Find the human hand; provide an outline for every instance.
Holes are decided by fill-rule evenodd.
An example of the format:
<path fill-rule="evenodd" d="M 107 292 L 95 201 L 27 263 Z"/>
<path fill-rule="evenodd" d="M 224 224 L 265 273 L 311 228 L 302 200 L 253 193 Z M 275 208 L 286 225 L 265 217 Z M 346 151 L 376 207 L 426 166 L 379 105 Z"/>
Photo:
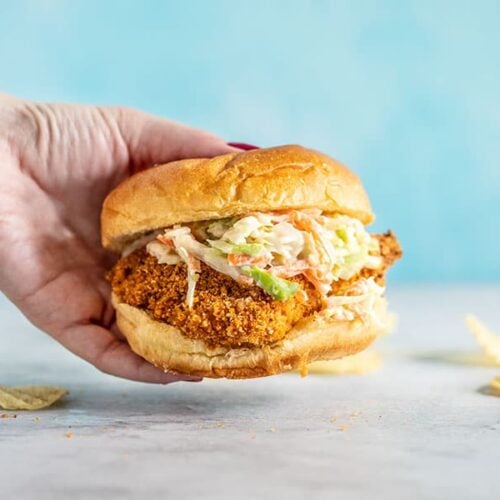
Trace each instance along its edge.
<path fill-rule="evenodd" d="M 143 382 L 164 383 L 197 378 L 164 373 L 133 353 L 117 329 L 108 286 L 103 275 L 114 260 L 100 245 L 99 217 L 103 199 L 119 182 L 136 171 L 154 164 L 190 157 L 206 157 L 236 151 L 222 140 L 207 133 L 126 108 L 32 103 L 0 94 L 0 289 L 16 304 L 32 323 L 48 333 L 74 353 L 106 373 Z"/>

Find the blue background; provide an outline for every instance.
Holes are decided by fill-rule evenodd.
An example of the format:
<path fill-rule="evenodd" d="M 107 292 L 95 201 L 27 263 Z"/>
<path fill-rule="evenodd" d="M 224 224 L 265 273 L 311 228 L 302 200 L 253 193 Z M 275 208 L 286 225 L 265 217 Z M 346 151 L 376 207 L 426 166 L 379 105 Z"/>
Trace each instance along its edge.
<path fill-rule="evenodd" d="M 378 216 L 375 230 L 394 228 L 403 243 L 407 257 L 393 272 L 393 279 L 401 282 L 500 281 L 499 233 L 500 177 L 500 1 L 252 1 L 10 1 L 0 0 L 0 90 L 32 99 L 127 104 L 214 131 L 229 140 L 249 142 L 263 146 L 285 143 L 299 143 L 323 150 L 352 167 L 362 176 Z"/>

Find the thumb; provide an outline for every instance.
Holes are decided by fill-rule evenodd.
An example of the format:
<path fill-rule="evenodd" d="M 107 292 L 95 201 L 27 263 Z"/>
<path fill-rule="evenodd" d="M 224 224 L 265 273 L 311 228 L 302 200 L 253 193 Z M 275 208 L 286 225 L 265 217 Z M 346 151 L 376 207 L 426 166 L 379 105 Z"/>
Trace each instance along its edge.
<path fill-rule="evenodd" d="M 164 163 L 181 159 L 201 157 L 211 157 L 226 153 L 241 152 L 241 149 L 229 146 L 224 140 L 210 133 L 139 111 L 125 108 L 115 109 L 116 119 L 121 135 L 126 144 L 129 154 L 131 166 L 134 171 L 159 163 Z"/>

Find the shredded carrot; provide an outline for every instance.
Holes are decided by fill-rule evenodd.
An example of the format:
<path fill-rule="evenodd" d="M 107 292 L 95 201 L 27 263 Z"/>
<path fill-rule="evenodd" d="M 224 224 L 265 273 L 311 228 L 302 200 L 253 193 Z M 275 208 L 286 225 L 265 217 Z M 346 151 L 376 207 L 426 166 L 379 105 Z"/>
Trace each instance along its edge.
<path fill-rule="evenodd" d="M 200 260 L 191 255 L 188 255 L 188 266 L 191 268 L 192 272 L 196 272 L 197 273 L 201 272 L 201 267 Z"/>
<path fill-rule="evenodd" d="M 254 265 L 260 267 L 264 267 L 270 263 L 270 258 L 266 256 L 253 257 L 248 255 L 242 254 L 228 254 L 227 258 L 230 265 L 235 266 L 250 265 Z"/>
<path fill-rule="evenodd" d="M 288 262 L 281 266 L 275 266 L 269 271 L 274 275 L 283 278 L 287 278 L 295 276 L 300 274 L 307 270 L 310 266 L 308 262 L 302 259 L 294 262 Z"/>
<path fill-rule="evenodd" d="M 157 238 L 160 242 L 164 244 L 168 247 L 172 249 L 176 249 L 175 248 L 174 242 L 170 239 L 162 235 L 157 236 Z"/>

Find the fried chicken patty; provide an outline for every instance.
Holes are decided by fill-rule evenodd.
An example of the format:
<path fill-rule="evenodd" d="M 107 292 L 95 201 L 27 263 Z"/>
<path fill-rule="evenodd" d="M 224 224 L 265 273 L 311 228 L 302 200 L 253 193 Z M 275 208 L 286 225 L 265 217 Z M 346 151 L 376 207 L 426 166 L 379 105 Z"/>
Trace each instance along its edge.
<path fill-rule="evenodd" d="M 192 309 L 186 305 L 187 279 L 186 266 L 182 263 L 174 265 L 161 264 L 143 248 L 119 260 L 107 276 L 113 291 L 124 303 L 144 310 L 156 320 L 162 321 L 178 328 L 189 338 L 203 340 L 211 346 L 222 346 L 237 347 L 255 345 L 268 345 L 282 340 L 289 330 L 300 320 L 318 312 L 322 306 L 320 294 L 308 280 L 301 276 L 290 279 L 300 284 L 306 295 L 298 293 L 292 298 L 284 301 L 273 300 L 265 291 L 255 285 L 244 285 L 202 263 Z M 335 295 L 362 277 L 374 276 L 379 283 L 383 282 L 386 269 L 401 255 L 400 247 L 392 233 L 378 236 L 384 263 L 378 270 L 363 269 L 359 275 L 348 281 L 338 281 L 334 290 Z"/>

